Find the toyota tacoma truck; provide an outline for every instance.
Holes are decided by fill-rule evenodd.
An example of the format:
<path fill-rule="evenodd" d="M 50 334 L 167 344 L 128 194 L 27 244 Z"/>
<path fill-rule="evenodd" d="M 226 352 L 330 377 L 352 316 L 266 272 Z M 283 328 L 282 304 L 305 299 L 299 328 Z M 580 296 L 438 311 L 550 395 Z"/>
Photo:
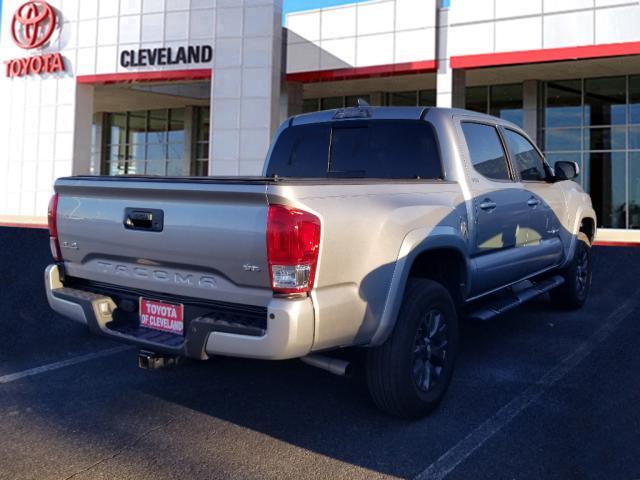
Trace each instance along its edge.
<path fill-rule="evenodd" d="M 400 417 L 421 417 L 438 406 L 451 380 L 458 349 L 460 318 L 485 321 L 546 292 L 557 305 L 574 310 L 584 305 L 591 284 L 591 245 L 596 234 L 596 217 L 590 198 L 575 181 L 580 169 L 573 162 L 558 162 L 551 168 L 533 142 L 515 125 L 494 117 L 458 109 L 373 107 L 365 105 L 292 117 L 280 127 L 269 150 L 263 176 L 190 178 L 77 176 L 57 180 L 49 211 L 50 245 L 55 262 L 46 269 L 45 280 L 49 304 L 56 312 L 86 325 L 92 332 L 140 347 L 145 366 L 160 365 L 163 358 L 229 356 L 271 360 L 299 358 L 312 365 L 343 375 L 349 364 L 330 352 L 349 347 L 365 349 L 364 373 L 372 399 L 381 410 Z"/>

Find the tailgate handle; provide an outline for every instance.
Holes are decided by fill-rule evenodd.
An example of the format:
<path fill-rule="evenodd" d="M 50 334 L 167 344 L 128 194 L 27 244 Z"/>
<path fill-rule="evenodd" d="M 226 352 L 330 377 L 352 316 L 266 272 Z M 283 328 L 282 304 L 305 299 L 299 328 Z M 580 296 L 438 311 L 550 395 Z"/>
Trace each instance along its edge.
<path fill-rule="evenodd" d="M 163 231 L 164 219 L 164 214 L 163 210 L 153 209 L 125 208 L 125 214 L 124 225 L 126 229 L 159 232 Z"/>

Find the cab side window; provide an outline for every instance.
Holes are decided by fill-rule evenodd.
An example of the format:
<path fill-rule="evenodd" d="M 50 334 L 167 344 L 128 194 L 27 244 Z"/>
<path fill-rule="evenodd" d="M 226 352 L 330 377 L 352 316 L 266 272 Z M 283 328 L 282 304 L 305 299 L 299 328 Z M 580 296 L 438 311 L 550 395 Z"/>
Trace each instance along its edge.
<path fill-rule="evenodd" d="M 513 130 L 505 129 L 505 138 L 513 160 L 514 166 L 519 172 L 520 176 L 523 181 L 545 181 L 547 178 L 547 172 L 544 161 L 542 157 L 528 139 Z"/>
<path fill-rule="evenodd" d="M 495 180 L 511 180 L 511 177 L 505 153 L 497 129 L 493 126 L 485 124 L 469 122 L 462 122 L 462 128 L 474 169 L 484 177 Z"/>

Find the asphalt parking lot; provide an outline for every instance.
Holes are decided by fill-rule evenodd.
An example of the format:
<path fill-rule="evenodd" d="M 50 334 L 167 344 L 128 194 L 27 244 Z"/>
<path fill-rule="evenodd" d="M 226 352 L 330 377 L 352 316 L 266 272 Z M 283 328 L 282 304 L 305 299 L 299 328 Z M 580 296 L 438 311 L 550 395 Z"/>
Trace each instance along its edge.
<path fill-rule="evenodd" d="M 429 418 L 416 422 L 400 421 L 380 414 L 370 403 L 360 378 L 342 379 L 293 361 L 272 363 L 220 358 L 205 363 L 190 362 L 170 370 L 150 372 L 136 368 L 136 351 L 88 334 L 83 328 L 48 311 L 40 274 L 49 259 L 46 231 L 0 229 L 0 479 L 242 479 L 365 478 L 532 479 L 549 478 L 640 479 L 640 249 L 596 247 L 593 291 L 585 310 L 570 313 L 554 311 L 545 297 L 487 324 L 463 324 L 461 355 L 445 404 Z"/>

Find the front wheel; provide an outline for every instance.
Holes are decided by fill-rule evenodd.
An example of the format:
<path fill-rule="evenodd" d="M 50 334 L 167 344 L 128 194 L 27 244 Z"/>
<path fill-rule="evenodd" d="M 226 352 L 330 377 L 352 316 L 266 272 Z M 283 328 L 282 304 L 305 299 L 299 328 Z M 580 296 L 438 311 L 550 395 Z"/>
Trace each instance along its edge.
<path fill-rule="evenodd" d="M 414 418 L 421 417 L 431 412 L 440 402 L 445 394 L 451 379 L 458 347 L 458 321 L 454 303 L 448 291 L 439 283 L 425 279 L 411 279 L 408 284 L 398 318 L 392 334 L 383 345 L 368 350 L 366 372 L 368 388 L 372 398 L 377 407 L 386 413 L 405 418 Z"/>
<path fill-rule="evenodd" d="M 592 269 L 591 246 L 589 239 L 584 233 L 580 232 L 577 237 L 577 244 L 573 259 L 567 267 L 560 272 L 566 282 L 561 286 L 551 291 L 550 294 L 552 301 L 557 306 L 565 309 L 574 310 L 581 308 L 585 303 L 589 293 L 592 279 Z"/>

